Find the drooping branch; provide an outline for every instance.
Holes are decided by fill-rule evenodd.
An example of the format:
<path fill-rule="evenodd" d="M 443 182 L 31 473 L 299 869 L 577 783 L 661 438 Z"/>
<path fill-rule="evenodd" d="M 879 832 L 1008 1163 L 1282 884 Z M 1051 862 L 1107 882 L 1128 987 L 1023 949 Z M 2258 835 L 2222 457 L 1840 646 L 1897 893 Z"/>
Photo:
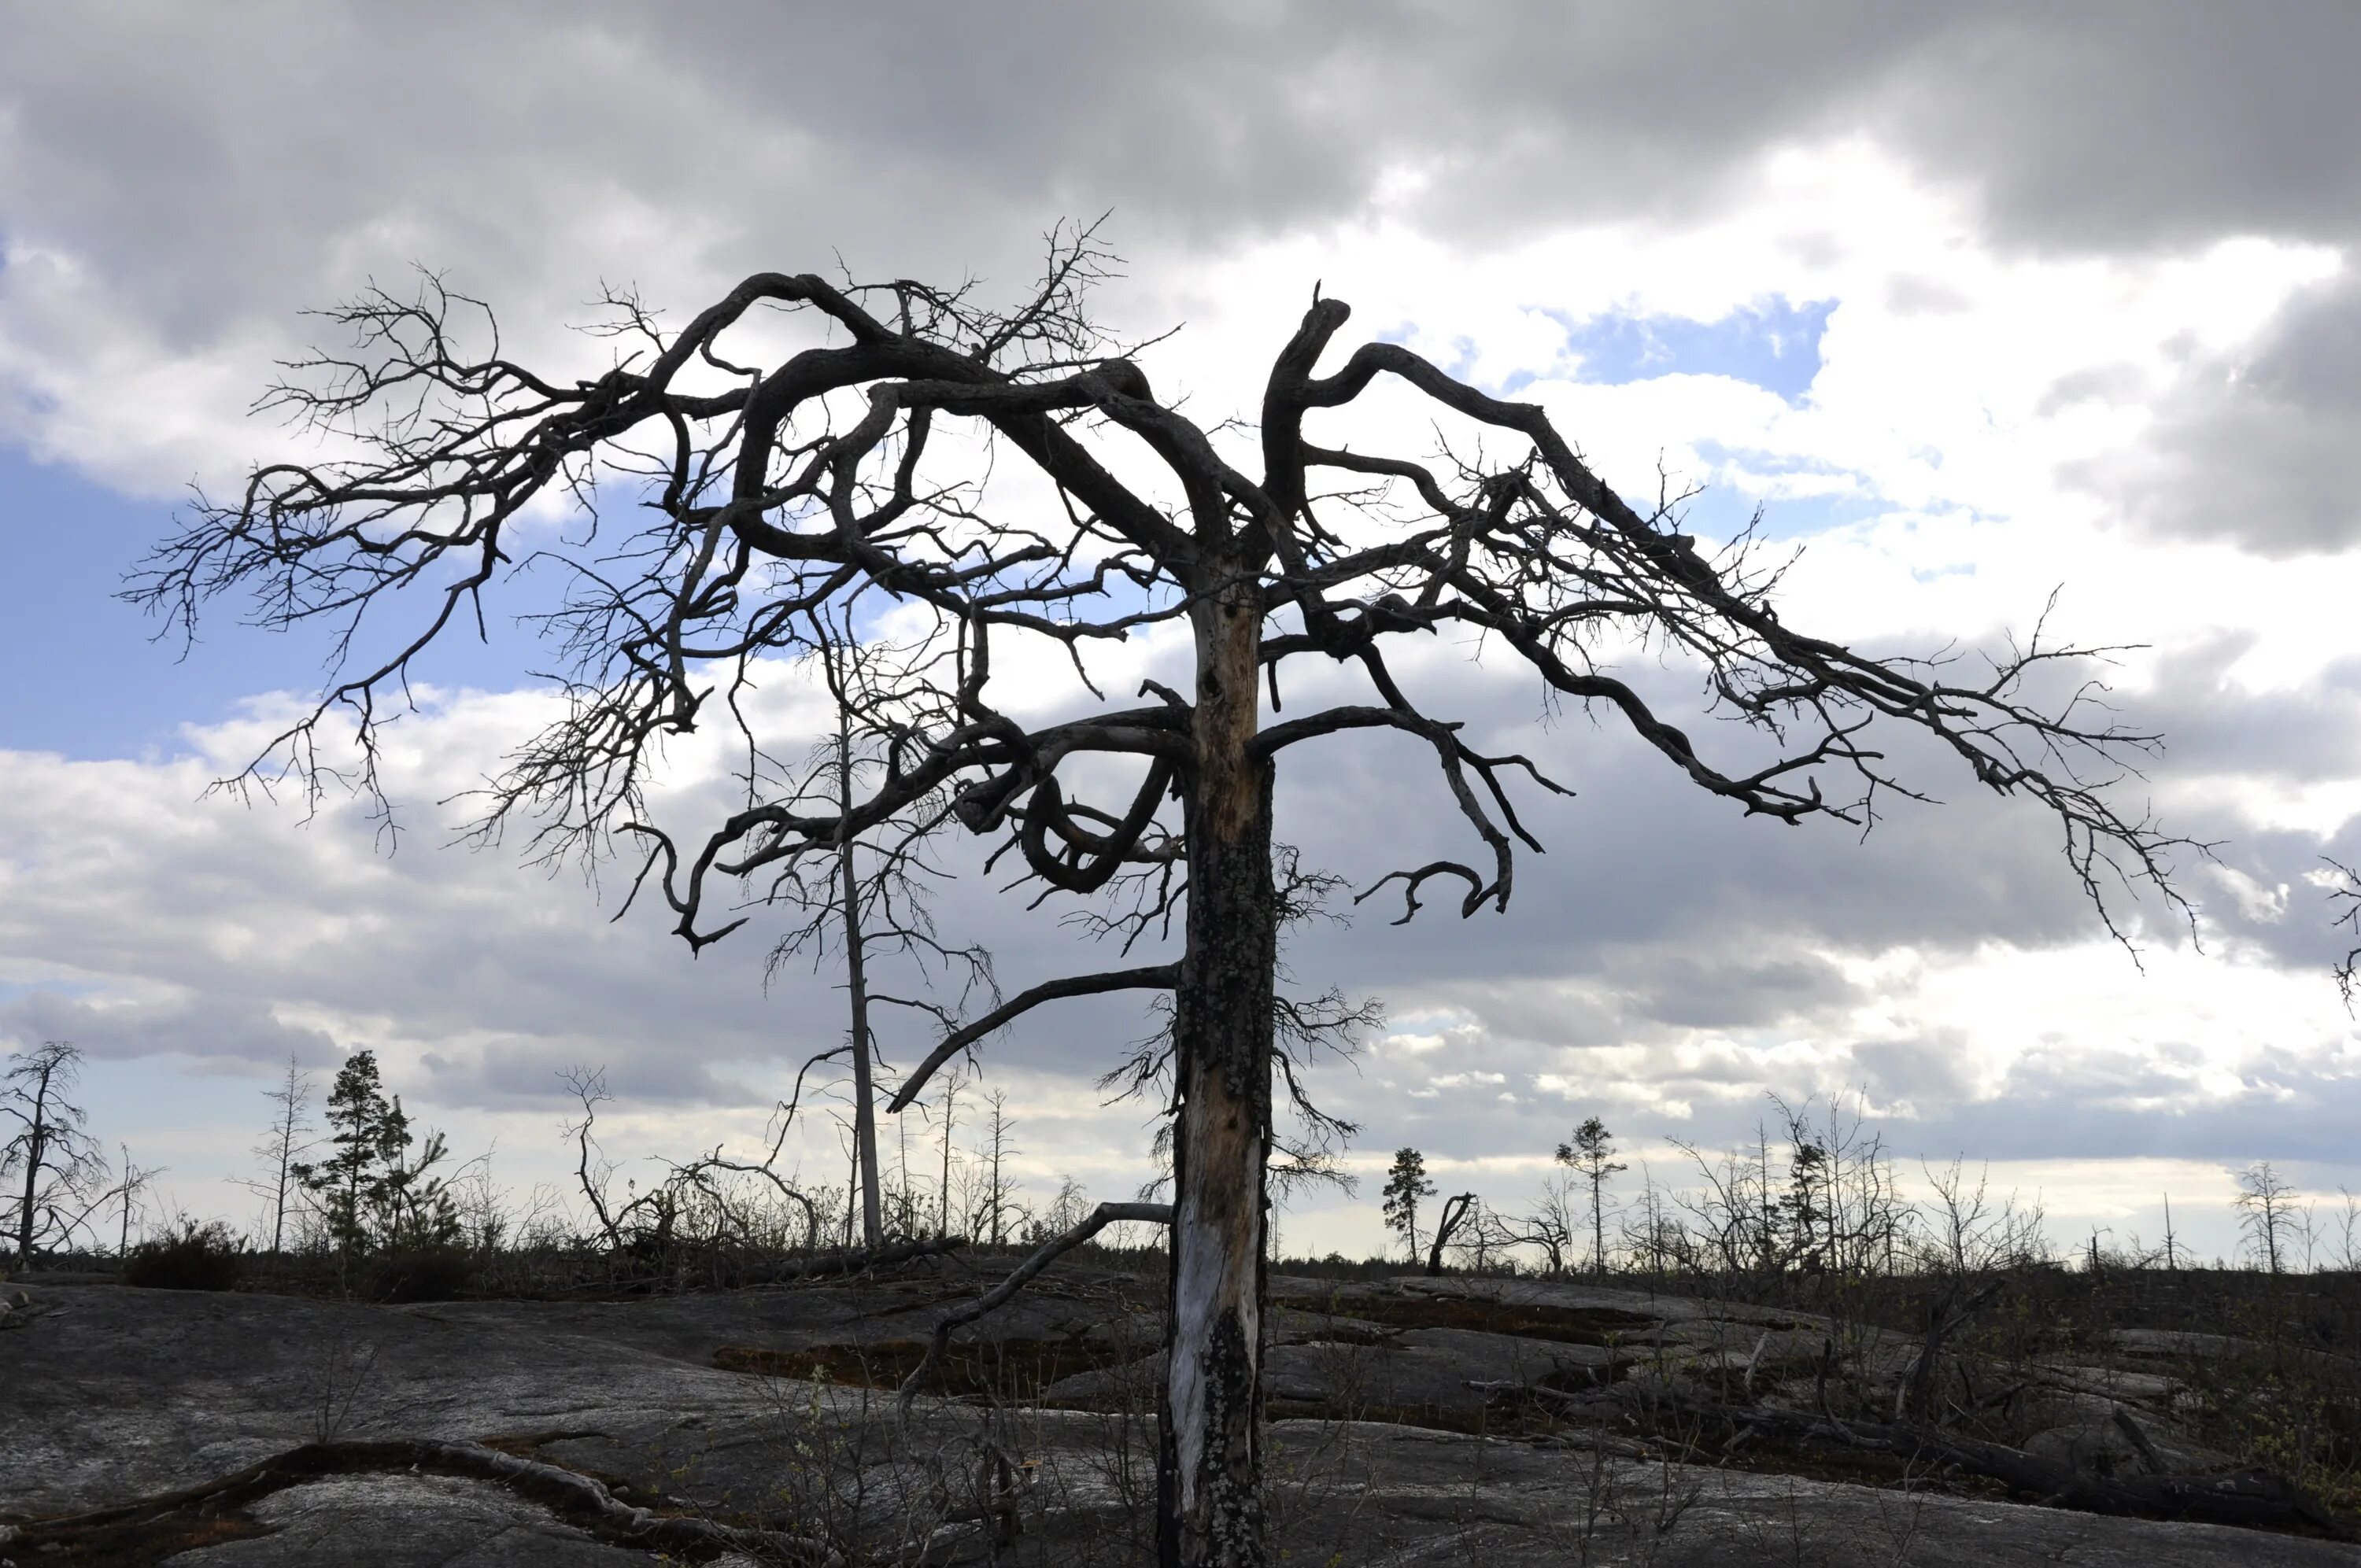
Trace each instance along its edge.
<path fill-rule="evenodd" d="M 935 1327 L 923 1357 L 901 1385 L 898 1393 L 899 1407 L 905 1416 L 928 1378 L 939 1365 L 954 1331 L 986 1316 L 1006 1303 L 1058 1257 L 1092 1239 L 1111 1223 L 1134 1223 L 1170 1225 L 1173 1212 L 1170 1204 L 1141 1202 L 1108 1202 L 1100 1204 L 1080 1223 L 1042 1245 L 1000 1284 L 974 1300 L 945 1316 Z"/>
<path fill-rule="evenodd" d="M 1137 989 L 1169 990 L 1180 982 L 1180 966 L 1169 963 L 1128 970 L 1071 977 L 1046 981 L 1024 991 L 975 1021 L 951 1033 L 906 1076 L 886 1107 L 891 1112 L 901 1112 L 914 1100 L 937 1070 L 961 1052 L 1038 1006 L 1052 1001 Z"/>

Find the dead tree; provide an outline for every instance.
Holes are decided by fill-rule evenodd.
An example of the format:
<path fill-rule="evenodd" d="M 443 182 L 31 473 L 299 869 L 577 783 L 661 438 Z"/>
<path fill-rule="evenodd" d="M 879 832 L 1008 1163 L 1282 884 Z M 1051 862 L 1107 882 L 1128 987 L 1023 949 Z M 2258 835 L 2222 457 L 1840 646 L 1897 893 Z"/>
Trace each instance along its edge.
<path fill-rule="evenodd" d="M 16 1055 L 0 1076 L 0 1112 L 16 1121 L 16 1129 L 0 1148 L 0 1177 L 18 1177 L 14 1231 L 15 1255 L 19 1267 L 30 1264 L 37 1245 L 65 1244 L 91 1212 L 113 1193 L 97 1191 L 107 1175 L 103 1153 L 85 1130 L 86 1113 L 69 1097 L 78 1078 L 82 1056 L 78 1047 L 69 1041 L 49 1041 Z"/>
<path fill-rule="evenodd" d="M 802 918 L 774 946 L 771 972 L 795 956 L 837 954 L 841 961 L 849 1019 L 844 1053 L 849 1057 L 857 1196 L 863 1245 L 880 1248 L 887 1240 L 875 1117 L 878 1056 L 872 1015 L 879 1004 L 919 1010 L 948 1028 L 977 991 L 997 1001 L 989 952 L 979 945 L 956 946 L 942 939 L 929 913 L 927 886 L 943 874 L 926 856 L 928 839 L 947 819 L 947 793 L 908 807 L 909 830 L 864 838 L 851 829 L 855 795 L 884 771 L 896 740 L 944 716 L 926 712 L 937 691 L 923 680 L 899 682 L 900 651 L 882 640 L 862 643 L 844 619 L 816 609 L 805 617 L 807 643 L 836 716 L 834 733 L 818 743 L 799 791 L 837 812 L 840 828 L 832 855 L 818 862 L 790 861 L 771 886 L 770 896 L 796 908 Z M 876 989 L 880 962 L 898 959 L 927 990 L 906 997 Z"/>
<path fill-rule="evenodd" d="M 2333 924 L 2345 927 L 2361 938 L 2361 871 L 2331 859 L 2328 863 L 2340 882 L 2329 890 L 2332 905 L 2339 910 Z M 2350 1011 L 2354 1006 L 2357 990 L 2361 992 L 2361 942 L 2356 942 L 2335 966 L 2334 972 L 2342 998 Z"/>
<path fill-rule="evenodd" d="M 128 1238 L 135 1206 L 140 1204 L 141 1195 L 151 1190 L 156 1177 L 168 1173 L 168 1168 L 138 1168 L 132 1162 L 126 1144 L 118 1143 L 122 1164 L 122 1174 L 111 1194 L 121 1202 L 116 1257 L 127 1259 L 130 1255 Z"/>
<path fill-rule="evenodd" d="M 1456 884 L 1461 915 L 1509 905 L 1518 847 L 1539 849 L 1518 792 L 1568 793 L 1523 755 L 1492 753 L 1422 702 L 1393 650 L 1447 638 L 1535 684 L 1547 701 L 1611 715 L 1707 796 L 1786 825 L 1823 817 L 1865 829 L 1891 795 L 1916 795 L 1885 762 L 1877 736 L 1903 726 L 1948 749 L 1978 783 L 2051 813 L 2073 873 L 2118 938 L 2114 883 L 2165 884 L 2172 839 L 2112 805 L 2106 785 L 2153 738 L 2121 726 L 2086 686 L 2041 680 L 2090 652 L 2035 637 L 1970 674 L 1953 662 L 1869 655 L 1787 625 L 1751 531 L 1716 554 L 1677 530 L 1676 504 L 1639 510 L 1598 478 L 1541 406 L 1492 398 L 1396 343 L 1367 343 L 1320 373 L 1349 308 L 1319 293 L 1272 362 L 1254 425 L 1204 424 L 1159 396 L 1135 355 L 1090 323 L 1082 296 L 1110 259 L 1087 232 L 1060 236 L 1040 289 L 1011 310 L 908 280 L 863 288 L 810 274 L 757 273 L 674 331 L 628 295 L 609 299 L 614 362 L 590 377 L 537 372 L 504 356 L 484 310 L 430 278 L 414 299 L 374 291 L 329 314 L 357 345 L 299 364 L 264 404 L 333 432 L 342 455 L 260 466 L 234 498 L 202 503 L 131 594 L 185 623 L 209 596 L 249 593 L 277 624 L 414 613 L 384 656 L 356 663 L 242 776 L 325 786 L 322 740 L 357 735 L 354 783 L 377 789 L 377 725 L 418 655 L 503 589 L 502 565 L 523 547 L 568 569 L 569 599 L 540 619 L 575 662 L 565 717 L 522 750 L 488 800 L 485 830 L 531 821 L 540 854 L 595 851 L 620 836 L 646 848 L 635 894 L 653 891 L 694 949 L 756 917 L 740 902 L 797 863 L 823 865 L 848 839 L 906 832 L 938 794 L 1044 897 L 1119 894 L 1126 932 L 1158 946 L 1151 962 L 1041 981 L 948 1035 L 897 1089 L 898 1110 L 943 1066 L 1033 1009 L 1064 998 L 1137 992 L 1170 998 L 1175 1212 L 1159 1538 L 1169 1563 L 1261 1562 L 1259 1357 L 1279 917 L 1272 846 L 1274 779 L 1292 749 L 1348 731 L 1391 737 L 1423 757 L 1481 852 L 1387 872 L 1408 921 L 1439 883 Z M 761 664 L 803 650 L 810 612 L 891 607 L 940 700 L 887 748 L 881 773 L 850 806 L 794 798 L 737 697 Z M 711 720 L 744 732 L 742 803 L 694 832 L 653 821 L 642 787 L 662 740 Z M 1764 749 L 1741 765 L 1719 766 L 1610 661 L 1639 643 L 1699 674 L 1708 707 L 1753 727 Z M 1190 672 L 1115 701 L 1092 685 L 1089 650 L 1163 624 L 1188 629 Z M 1348 446 L 1341 422 L 1383 378 L 1454 432 L 1438 455 Z M 994 678 L 1027 644 L 1061 653 L 1075 674 L 1067 709 L 1041 717 L 1037 663 L 1018 689 Z M 1311 663 L 1358 685 L 1357 699 L 1280 717 L 1290 672 Z M 558 536 L 528 517 L 568 498 L 602 524 Z M 637 477 L 629 520 L 602 510 Z"/>
<path fill-rule="evenodd" d="M 294 1169 L 318 1141 L 306 1135 L 315 1130 L 306 1117 L 311 1091 L 310 1077 L 291 1055 L 283 1079 L 265 1094 L 274 1107 L 273 1122 L 251 1152 L 263 1167 L 262 1177 L 239 1179 L 239 1184 L 270 1201 L 270 1252 L 276 1257 L 283 1253 L 284 1223 L 291 1197 L 299 1197 L 303 1190 Z"/>
<path fill-rule="evenodd" d="M 2235 1202 L 2241 1213 L 2241 1225 L 2252 1245 L 2254 1255 L 2274 1278 L 2287 1271 L 2291 1239 L 2299 1224 L 2299 1193 L 2267 1160 L 2250 1165 L 2238 1178 L 2239 1194 Z"/>
<path fill-rule="evenodd" d="M 1473 1192 L 1455 1195 L 1445 1200 L 1426 1258 L 1426 1274 L 1439 1277 L 1443 1272 L 1444 1250 L 1466 1222 L 1477 1214 L 1479 1198 Z"/>
<path fill-rule="evenodd" d="M 813 1066 L 840 1053 L 841 1048 L 813 1057 L 798 1073 L 793 1096 L 778 1104 L 766 1133 L 769 1146 L 760 1161 L 725 1157 L 720 1146 L 685 1162 L 667 1162 L 665 1178 L 618 1204 L 608 1190 L 616 1167 L 604 1154 L 594 1131 L 598 1106 L 613 1098 L 605 1086 L 604 1069 L 577 1067 L 559 1075 L 582 1108 L 581 1118 L 562 1124 L 562 1135 L 577 1147 L 577 1182 L 612 1254 L 619 1257 L 636 1249 L 662 1262 L 675 1245 L 675 1227 L 686 1201 L 701 1199 L 715 1221 L 714 1242 L 755 1242 L 755 1224 L 720 1183 L 727 1177 L 747 1178 L 766 1185 L 776 1199 L 799 1210 L 805 1220 L 804 1255 L 818 1255 L 819 1212 L 809 1197 L 776 1168 L 800 1105 L 805 1077 Z"/>
<path fill-rule="evenodd" d="M 1572 1175 L 1554 1173 L 1544 1183 L 1539 1202 L 1521 1221 L 1511 1239 L 1513 1245 L 1536 1246 L 1543 1251 L 1547 1273 L 1554 1277 L 1565 1273 L 1566 1254 L 1575 1247 L 1576 1229 L 1570 1185 Z"/>

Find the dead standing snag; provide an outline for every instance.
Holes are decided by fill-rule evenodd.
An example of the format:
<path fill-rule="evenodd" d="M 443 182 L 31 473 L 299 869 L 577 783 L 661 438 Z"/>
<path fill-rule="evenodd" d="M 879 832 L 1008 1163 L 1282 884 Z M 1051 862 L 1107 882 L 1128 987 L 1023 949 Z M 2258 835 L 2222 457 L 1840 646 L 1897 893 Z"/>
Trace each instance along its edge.
<path fill-rule="evenodd" d="M 0 1142 L 0 1180 L 12 1180 L 16 1188 L 6 1237 L 16 1266 L 29 1266 L 38 1249 L 68 1247 L 79 1233 L 89 1233 L 88 1217 L 122 1189 L 106 1188 L 104 1155 L 85 1129 L 86 1113 L 69 1097 L 78 1080 L 83 1055 L 71 1041 L 49 1041 L 9 1056 L 0 1067 L 0 1112 L 16 1124 Z"/>
<path fill-rule="evenodd" d="M 1347 729 L 1390 730 L 1428 756 L 1482 854 L 1394 872 L 1408 916 L 1437 878 L 1460 886 L 1462 914 L 1509 902 L 1516 846 L 1539 849 L 1513 798 L 1520 783 L 1556 790 L 1524 757 L 1485 753 L 1416 701 L 1388 656 L 1397 639 L 1455 633 L 1538 679 L 1554 700 L 1602 705 L 1703 791 L 1788 823 L 1820 815 L 1866 827 L 1892 777 L 1869 733 L 1880 720 L 1928 732 L 1996 792 L 2030 795 L 2059 822 L 2070 868 L 2095 897 L 2110 878 L 2162 884 L 2169 839 L 2115 812 L 2101 793 L 2121 753 L 2151 742 L 2106 720 L 2084 690 L 2048 708 L 2022 693 L 2025 675 L 2074 652 L 2033 642 L 1977 684 L 1953 684 L 1948 663 L 1872 658 L 1787 628 L 1744 541 L 1717 559 L 1606 487 L 1537 406 L 1491 399 L 1397 345 L 1365 344 L 1327 377 L 1315 372 L 1349 311 L 1316 295 L 1267 378 L 1256 458 L 1158 398 L 1142 368 L 1088 323 L 1081 296 L 1106 258 L 1086 233 L 1060 236 L 1037 295 L 1011 313 L 910 281 L 858 289 L 807 275 L 757 274 L 675 333 L 620 296 L 610 328 L 631 350 L 595 379 L 547 378 L 458 341 L 454 316 L 477 308 L 432 281 L 415 302 L 376 292 L 336 314 L 361 346 L 310 365 L 269 400 L 368 444 L 349 463 L 261 466 L 234 501 L 203 506 L 136 593 L 178 617 L 225 589 L 258 593 L 267 620 L 356 619 L 412 586 L 429 598 L 426 625 L 335 686 L 256 766 L 318 780 L 316 725 L 339 710 L 360 728 L 364 770 L 374 761 L 371 726 L 414 657 L 497 587 L 525 508 L 566 486 L 595 510 L 599 465 L 641 476 L 649 504 L 637 534 L 534 536 L 573 576 L 569 599 L 544 620 L 576 661 L 565 719 L 525 747 L 493 793 L 486 827 L 533 819 L 540 851 L 596 849 L 620 833 L 649 848 L 641 875 L 697 948 L 743 924 L 724 886 L 763 892 L 853 838 L 914 832 L 935 799 L 1049 895 L 1128 899 L 1116 927 L 1150 940 L 1180 910 L 1180 950 L 1154 965 L 1035 986 L 994 1012 L 999 1024 L 1065 994 L 1170 988 L 1174 1059 L 1174 1221 L 1159 1538 L 1168 1562 L 1261 1562 L 1258 1362 L 1279 900 L 1272 870 L 1272 781 L 1289 748 Z M 802 652 L 810 613 L 891 606 L 933 660 L 875 777 L 846 802 L 798 796 L 763 748 L 741 697 L 764 660 Z M 1781 754 L 1756 771 L 1722 772 L 1601 662 L 1616 640 L 1639 632 L 1703 669 L 1713 706 L 1773 737 Z M 708 833 L 682 839 L 649 818 L 642 789 L 653 742 L 720 713 L 744 733 L 743 804 Z M 1428 462 L 1312 441 L 1306 415 L 1348 409 L 1383 375 L 1511 448 L 1503 461 Z M 1193 641 L 1192 685 L 1084 707 L 1089 643 L 1184 621 Z M 1026 722 L 997 705 L 995 650 L 1027 639 L 1061 650 L 1078 675 L 1073 716 Z M 1363 684 L 1363 699 L 1268 723 L 1293 660 L 1336 665 Z M 1038 474 L 1046 501 L 1006 512 L 985 471 L 938 434 L 957 423 Z M 756 311 L 796 313 L 827 328 L 828 341 L 750 367 L 738 329 Z M 926 1066 L 899 1086 L 896 1110 L 924 1087 Z M 1112 762 L 1137 781 L 1100 796 Z"/>

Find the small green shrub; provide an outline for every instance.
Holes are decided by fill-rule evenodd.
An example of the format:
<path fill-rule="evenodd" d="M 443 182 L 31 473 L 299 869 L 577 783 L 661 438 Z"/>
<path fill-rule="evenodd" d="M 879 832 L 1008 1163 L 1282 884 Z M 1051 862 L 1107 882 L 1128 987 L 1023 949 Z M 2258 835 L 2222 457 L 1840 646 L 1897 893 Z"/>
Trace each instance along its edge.
<path fill-rule="evenodd" d="M 470 1253 L 462 1247 L 446 1245 L 407 1250 L 386 1255 L 371 1261 L 361 1282 L 363 1293 L 372 1300 L 399 1303 L 453 1299 L 463 1292 L 473 1277 L 475 1261 Z"/>
<path fill-rule="evenodd" d="M 170 1289 L 223 1291 L 235 1288 L 245 1263 L 240 1240 L 220 1221 L 200 1222 L 183 1219 L 159 1238 L 146 1241 L 133 1248 L 124 1268 L 125 1283 L 137 1287 Z"/>

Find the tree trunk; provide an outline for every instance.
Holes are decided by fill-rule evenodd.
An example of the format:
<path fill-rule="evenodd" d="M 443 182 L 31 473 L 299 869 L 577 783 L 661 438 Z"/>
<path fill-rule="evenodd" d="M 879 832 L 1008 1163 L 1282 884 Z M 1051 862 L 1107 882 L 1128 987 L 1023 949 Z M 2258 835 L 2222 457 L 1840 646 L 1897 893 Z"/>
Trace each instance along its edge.
<path fill-rule="evenodd" d="M 1276 946 L 1275 893 L 1270 866 L 1271 770 L 1249 755 L 1258 721 L 1259 598 L 1250 584 L 1203 599 L 1192 612 L 1198 663 L 1194 787 L 1189 791 L 1187 946 L 1173 1006 L 1178 1115 L 1174 1141 L 1175 1196 L 1168 1338 L 1170 1367 L 1159 1470 L 1159 1556 L 1168 1568 L 1262 1563 L 1264 1516 L 1259 1497 L 1260 1336 L 1266 1168 L 1270 1138 L 1272 1010 Z"/>
<path fill-rule="evenodd" d="M 38 1178 L 46 1155 L 46 1099 L 52 1069 L 45 1067 L 41 1071 L 37 1084 L 33 1115 L 28 1127 L 25 1181 L 19 1212 L 16 1247 L 17 1266 L 28 1266 L 31 1263 Z"/>
<path fill-rule="evenodd" d="M 1477 1201 L 1477 1194 L 1459 1194 L 1445 1200 L 1426 1260 L 1426 1273 L 1431 1277 L 1441 1276 L 1444 1249 Z"/>
<path fill-rule="evenodd" d="M 282 1136 L 274 1200 L 274 1221 L 271 1254 L 275 1258 L 283 1255 L 283 1225 L 291 1157 L 291 1130 Z"/>
<path fill-rule="evenodd" d="M 1594 1272 L 1602 1278 L 1607 1271 L 1603 1240 L 1603 1176 L 1594 1173 L 1592 1177 L 1594 1233 Z"/>
<path fill-rule="evenodd" d="M 859 1164 L 863 1244 L 873 1248 L 883 1245 L 880 1180 L 873 1101 L 862 929 L 852 839 L 849 836 L 840 840 L 838 850 L 851 1018 L 851 1049 L 854 1083 L 854 1136 Z M 838 749 L 841 807 L 849 815 L 851 809 L 851 776 L 849 733 L 840 725 Z"/>
<path fill-rule="evenodd" d="M 943 1237 L 950 1236 L 949 1212 L 950 1197 L 951 1138 L 955 1124 L 955 1101 L 959 1080 L 954 1074 L 945 1077 L 943 1091 L 943 1123 L 940 1154 L 940 1183 L 939 1192 L 938 1235 Z"/>

